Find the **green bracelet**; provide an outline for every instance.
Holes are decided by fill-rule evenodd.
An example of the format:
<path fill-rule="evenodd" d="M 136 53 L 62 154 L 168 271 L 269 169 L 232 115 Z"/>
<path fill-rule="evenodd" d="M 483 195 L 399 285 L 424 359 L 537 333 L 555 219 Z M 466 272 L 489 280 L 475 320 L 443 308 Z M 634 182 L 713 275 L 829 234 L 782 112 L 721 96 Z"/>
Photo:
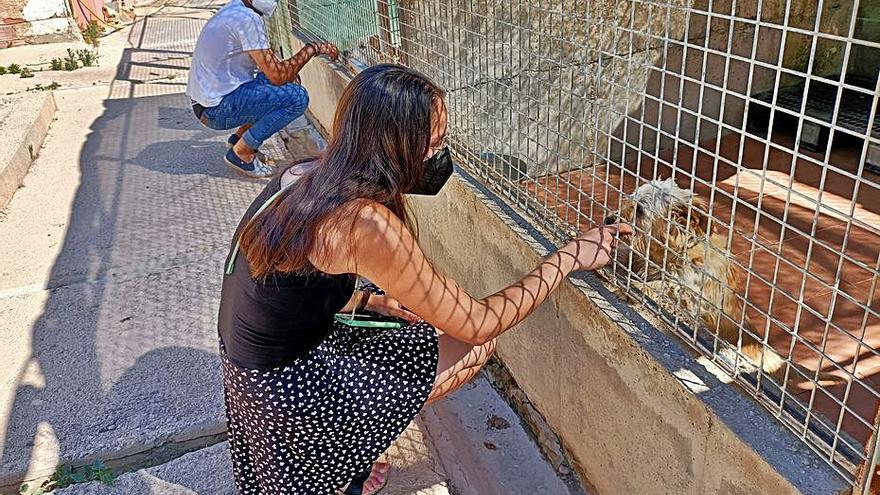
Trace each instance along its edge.
<path fill-rule="evenodd" d="M 336 321 L 351 327 L 369 328 L 375 328 L 398 329 L 403 327 L 402 323 L 390 321 L 359 320 L 352 318 L 350 314 L 336 314 L 335 319 Z"/>

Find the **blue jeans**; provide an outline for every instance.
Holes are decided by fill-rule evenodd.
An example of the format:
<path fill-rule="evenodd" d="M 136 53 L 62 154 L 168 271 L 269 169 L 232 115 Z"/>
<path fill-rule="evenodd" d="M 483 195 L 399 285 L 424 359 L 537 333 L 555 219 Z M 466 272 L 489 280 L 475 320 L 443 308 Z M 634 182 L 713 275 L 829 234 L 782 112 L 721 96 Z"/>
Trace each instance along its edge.
<path fill-rule="evenodd" d="M 220 104 L 205 109 L 202 115 L 202 123 L 215 130 L 228 130 L 247 124 L 253 124 L 240 138 L 252 149 L 258 149 L 265 140 L 305 113 L 310 98 L 304 86 L 290 83 L 278 86 L 271 84 L 264 74 L 258 73 L 255 79 L 240 86 L 222 98 Z"/>

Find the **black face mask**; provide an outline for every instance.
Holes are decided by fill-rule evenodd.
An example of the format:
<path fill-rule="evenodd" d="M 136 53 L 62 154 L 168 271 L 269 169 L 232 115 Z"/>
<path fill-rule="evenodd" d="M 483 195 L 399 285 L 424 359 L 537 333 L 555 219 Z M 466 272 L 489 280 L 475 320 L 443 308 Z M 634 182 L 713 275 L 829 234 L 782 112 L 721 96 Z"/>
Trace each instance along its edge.
<path fill-rule="evenodd" d="M 453 173 L 453 164 L 448 146 L 434 154 L 431 158 L 424 161 L 424 171 L 422 176 L 418 182 L 407 194 L 426 195 L 437 195 Z"/>

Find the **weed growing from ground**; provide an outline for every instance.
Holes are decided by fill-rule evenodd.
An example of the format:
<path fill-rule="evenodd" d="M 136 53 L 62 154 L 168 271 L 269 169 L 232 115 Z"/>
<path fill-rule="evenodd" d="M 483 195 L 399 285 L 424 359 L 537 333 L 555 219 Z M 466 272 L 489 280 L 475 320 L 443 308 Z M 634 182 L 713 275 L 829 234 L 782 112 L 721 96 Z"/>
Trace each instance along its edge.
<path fill-rule="evenodd" d="M 81 67 L 87 67 L 96 66 L 99 57 L 96 51 L 85 49 L 80 49 L 76 50 L 68 49 L 67 54 L 64 58 L 53 58 L 50 62 L 50 70 L 57 70 L 74 71 Z"/>
<path fill-rule="evenodd" d="M 79 66 L 78 60 L 73 50 L 71 49 L 67 49 L 67 56 L 63 60 L 63 66 L 64 70 L 69 71 L 73 71 L 80 67 Z"/>
<path fill-rule="evenodd" d="M 69 465 L 58 466 L 52 476 L 47 480 L 38 485 L 32 486 L 25 484 L 21 485 L 19 489 L 19 495 L 43 495 L 57 489 L 64 488 L 74 484 L 84 483 L 92 481 L 99 481 L 106 485 L 111 485 L 114 477 L 112 470 L 105 466 L 102 461 L 96 460 L 93 464 L 77 468 L 74 468 Z"/>
<path fill-rule="evenodd" d="M 82 35 L 85 42 L 93 47 L 97 48 L 100 42 L 100 37 L 103 32 L 104 28 L 95 21 L 91 21 L 83 32 Z"/>
<path fill-rule="evenodd" d="M 35 86 L 27 88 L 27 91 L 48 91 L 58 89 L 61 85 L 53 80 L 50 84 L 44 85 L 40 83 L 35 84 Z"/>
<path fill-rule="evenodd" d="M 84 67 L 89 67 L 97 65 L 98 55 L 94 51 L 86 49 L 80 49 L 76 51 L 76 57 L 82 65 Z"/>

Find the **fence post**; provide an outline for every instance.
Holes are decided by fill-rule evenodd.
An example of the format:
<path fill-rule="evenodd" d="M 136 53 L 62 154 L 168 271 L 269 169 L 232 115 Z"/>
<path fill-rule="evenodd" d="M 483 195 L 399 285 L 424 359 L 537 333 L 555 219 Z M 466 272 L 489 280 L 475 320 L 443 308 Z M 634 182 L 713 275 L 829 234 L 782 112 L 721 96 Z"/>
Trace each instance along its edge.
<path fill-rule="evenodd" d="M 265 21 L 270 45 L 273 50 L 281 58 L 288 58 L 293 55 L 290 37 L 292 32 L 292 26 L 290 16 L 290 10 L 286 2 L 281 7 L 276 9 L 270 19 Z"/>
<path fill-rule="evenodd" d="M 415 17 L 413 7 L 414 0 L 398 0 L 396 4 L 397 8 L 398 25 L 400 40 L 400 46 L 399 63 L 408 66 L 410 65 L 409 57 L 412 51 L 418 44 L 414 42 L 413 34 L 414 36 L 416 16 Z"/>
<path fill-rule="evenodd" d="M 865 451 L 866 459 L 859 468 L 858 479 L 861 485 L 861 495 L 869 495 L 876 492 L 872 490 L 872 486 L 877 480 L 875 479 L 878 463 L 878 457 L 880 457 L 880 406 L 875 415 L 874 428 L 866 443 Z"/>
<path fill-rule="evenodd" d="M 383 59 L 383 62 L 397 62 L 397 56 L 394 52 L 394 47 L 392 39 L 392 31 L 391 14 L 388 0 L 377 0 L 377 11 L 380 43 L 379 50 L 380 55 Z"/>

